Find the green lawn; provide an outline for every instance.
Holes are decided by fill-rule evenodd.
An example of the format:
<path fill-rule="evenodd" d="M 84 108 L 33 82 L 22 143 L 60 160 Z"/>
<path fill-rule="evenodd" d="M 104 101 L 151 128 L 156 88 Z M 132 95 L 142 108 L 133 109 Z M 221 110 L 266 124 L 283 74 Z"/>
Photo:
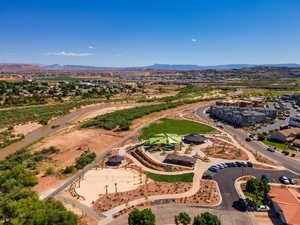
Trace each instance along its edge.
<path fill-rule="evenodd" d="M 194 173 L 190 173 L 177 175 L 166 175 L 156 174 L 148 172 L 146 172 L 144 173 L 148 176 L 147 177 L 155 181 L 162 182 L 171 182 L 169 183 L 176 182 L 192 182 L 193 180 Z"/>
<path fill-rule="evenodd" d="M 204 124 L 198 123 L 192 121 L 186 120 L 176 120 L 166 119 L 162 119 L 157 123 L 151 124 L 151 125 L 142 129 L 142 133 L 140 137 L 140 139 L 147 139 L 152 136 L 156 134 L 163 133 L 172 133 L 180 135 L 195 133 L 199 133 L 204 134 L 208 133 L 214 130 L 215 129 L 211 127 Z"/>
<path fill-rule="evenodd" d="M 295 150 L 295 148 L 294 147 L 284 143 L 272 141 L 270 141 L 266 139 L 266 140 L 263 141 L 263 143 L 269 146 L 276 147 L 277 149 L 284 150 Z"/>

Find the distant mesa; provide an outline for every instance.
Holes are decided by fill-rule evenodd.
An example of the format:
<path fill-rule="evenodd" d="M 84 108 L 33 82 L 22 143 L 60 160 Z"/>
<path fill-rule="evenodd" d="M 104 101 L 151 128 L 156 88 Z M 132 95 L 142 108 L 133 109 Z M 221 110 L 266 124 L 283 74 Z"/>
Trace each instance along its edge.
<path fill-rule="evenodd" d="M 197 70 L 220 69 L 235 69 L 250 68 L 262 66 L 275 67 L 300 67 L 300 64 L 230 64 L 222 65 L 202 66 L 198 65 L 180 64 L 155 64 L 147 66 L 127 67 L 101 67 L 95 66 L 73 65 L 67 65 L 55 64 L 49 65 L 27 64 L 0 64 L 0 72 L 24 72 L 28 71 L 49 70 L 157 70 L 182 71 Z"/>

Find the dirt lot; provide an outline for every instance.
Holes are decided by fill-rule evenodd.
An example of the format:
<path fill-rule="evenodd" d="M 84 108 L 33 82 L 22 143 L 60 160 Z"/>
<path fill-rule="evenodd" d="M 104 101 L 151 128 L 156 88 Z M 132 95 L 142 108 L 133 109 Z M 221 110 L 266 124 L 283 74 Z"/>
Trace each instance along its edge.
<path fill-rule="evenodd" d="M 206 155 L 210 157 L 217 158 L 233 160 L 248 160 L 248 157 L 246 153 L 242 150 L 236 147 L 235 146 L 217 139 L 209 139 L 214 143 L 213 146 L 202 149 L 202 150 Z"/>
<path fill-rule="evenodd" d="M 51 160 L 48 160 L 40 164 L 39 167 L 42 176 L 47 168 L 51 167 L 57 172 L 61 169 L 67 167 L 65 166 L 71 165 L 75 162 L 75 158 L 79 157 L 84 151 L 88 149 L 92 152 L 94 152 L 97 154 L 101 154 L 109 147 L 114 143 L 121 139 L 126 133 L 121 134 L 101 129 L 66 129 L 55 134 L 45 139 L 41 142 L 37 144 L 33 147 L 31 151 L 39 151 L 50 146 L 54 146 L 60 149 L 60 152 L 51 156 Z M 43 177 L 39 176 L 39 184 L 34 187 L 35 190 L 39 192 L 44 192 L 48 190 L 61 182 L 60 179 L 53 177 Z"/>
<path fill-rule="evenodd" d="M 17 134 L 21 134 L 26 135 L 31 132 L 41 127 L 42 127 L 42 125 L 36 122 L 29 122 L 31 123 L 21 124 L 14 126 L 14 133 Z"/>
<path fill-rule="evenodd" d="M 215 181 L 205 180 L 201 180 L 200 183 L 200 187 L 198 192 L 194 195 L 189 197 L 177 199 L 174 202 L 176 203 L 192 205 L 206 205 L 204 206 L 214 205 L 218 203 L 220 199 L 219 193 L 217 187 L 217 185 Z"/>

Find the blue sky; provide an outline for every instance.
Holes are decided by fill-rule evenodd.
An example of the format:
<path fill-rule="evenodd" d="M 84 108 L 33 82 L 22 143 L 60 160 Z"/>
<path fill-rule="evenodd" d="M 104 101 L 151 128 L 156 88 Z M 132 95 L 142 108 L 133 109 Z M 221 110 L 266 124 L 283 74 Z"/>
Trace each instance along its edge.
<path fill-rule="evenodd" d="M 265 63 L 300 63 L 300 0 L 146 0 L 74 0 L 70 1 L 62 0 L 2 0 L 0 7 L 0 63 L 13 63 L 70 64 L 108 66 L 126 66 L 147 65 L 156 63 L 209 65 L 244 63 L 254 64 Z"/>

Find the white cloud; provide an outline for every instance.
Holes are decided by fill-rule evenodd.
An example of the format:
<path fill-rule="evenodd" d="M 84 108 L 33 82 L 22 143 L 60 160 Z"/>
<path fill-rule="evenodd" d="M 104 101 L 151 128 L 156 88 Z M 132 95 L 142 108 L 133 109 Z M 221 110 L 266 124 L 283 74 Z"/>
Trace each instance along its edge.
<path fill-rule="evenodd" d="M 191 41 L 193 42 L 197 42 L 197 39 L 196 38 L 192 38 Z"/>
<path fill-rule="evenodd" d="M 94 49 L 94 46 L 91 45 L 87 47 L 90 49 Z"/>
<path fill-rule="evenodd" d="M 76 57 L 89 56 L 93 54 L 89 53 L 80 53 L 82 52 L 77 53 L 73 52 L 68 52 L 62 51 L 60 52 L 56 52 L 48 53 L 45 55 L 52 56 L 78 56 Z"/>

